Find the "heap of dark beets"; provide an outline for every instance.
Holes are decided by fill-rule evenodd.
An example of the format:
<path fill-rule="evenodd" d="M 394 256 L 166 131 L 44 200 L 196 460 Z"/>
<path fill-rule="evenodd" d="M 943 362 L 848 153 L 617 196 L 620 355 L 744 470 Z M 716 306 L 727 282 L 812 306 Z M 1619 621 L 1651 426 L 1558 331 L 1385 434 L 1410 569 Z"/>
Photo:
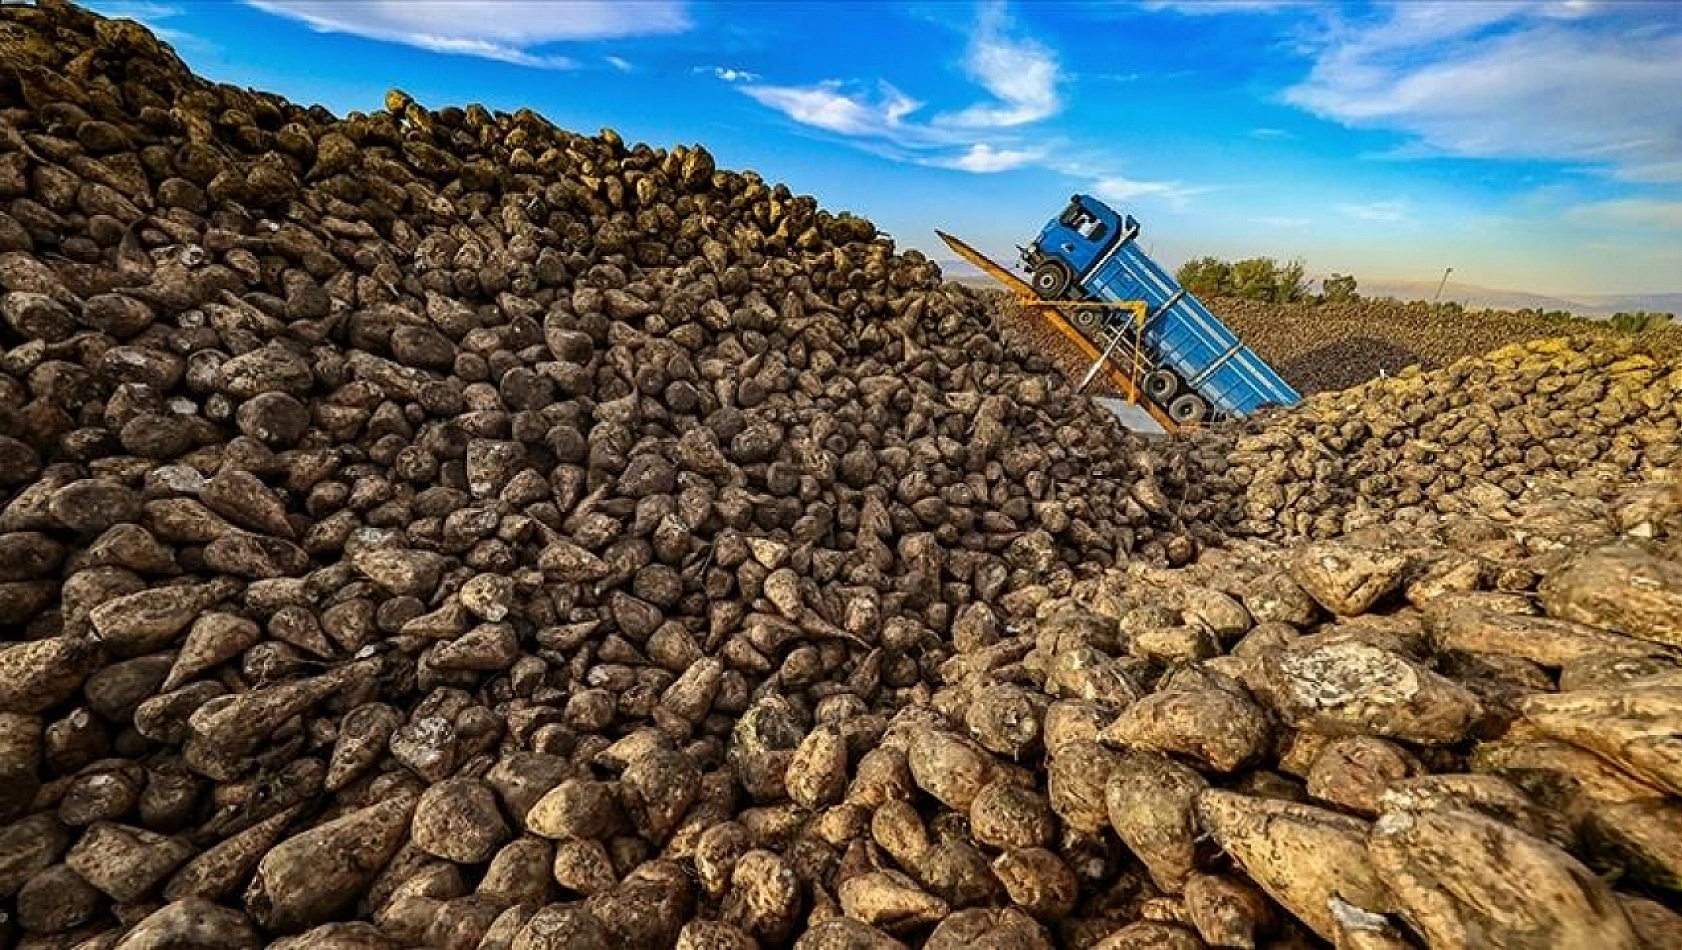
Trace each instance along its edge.
<path fill-rule="evenodd" d="M 689 946 L 786 943 L 832 908 L 848 828 L 812 828 L 833 790 L 801 788 L 875 746 L 896 709 L 927 700 L 955 643 L 980 642 L 1119 558 L 1182 564 L 1222 531 L 1219 463 L 1188 448 L 1149 454 L 1033 355 L 1005 347 L 981 302 L 859 220 L 748 174 L 719 170 L 701 147 L 664 150 L 562 131 L 531 112 L 424 108 L 395 92 L 384 111 L 344 117 L 199 78 L 142 27 L 46 0 L 0 13 L 0 932 L 0 943 L 31 947 L 450 947 L 671 946 L 690 920 Z M 695 877 L 701 846 L 751 848 L 724 883 Z M 705 838 L 731 818 L 752 842 Z"/>

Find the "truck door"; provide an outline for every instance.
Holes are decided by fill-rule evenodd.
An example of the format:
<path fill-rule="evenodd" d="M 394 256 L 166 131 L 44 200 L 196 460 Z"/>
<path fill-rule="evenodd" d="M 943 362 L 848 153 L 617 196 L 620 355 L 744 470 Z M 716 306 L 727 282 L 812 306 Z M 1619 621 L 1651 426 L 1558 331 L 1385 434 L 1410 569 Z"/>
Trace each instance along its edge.
<path fill-rule="evenodd" d="M 1086 206 L 1078 195 L 1073 197 L 1062 213 L 1043 229 L 1034 249 L 1042 263 L 1036 267 L 1035 287 L 1044 296 L 1056 297 L 1069 290 L 1069 283 L 1088 268 L 1105 247 L 1112 230 L 1110 224 L 1092 209 Z M 1053 272 L 1060 274 L 1062 280 L 1042 279 L 1042 275 L 1048 275 Z"/>

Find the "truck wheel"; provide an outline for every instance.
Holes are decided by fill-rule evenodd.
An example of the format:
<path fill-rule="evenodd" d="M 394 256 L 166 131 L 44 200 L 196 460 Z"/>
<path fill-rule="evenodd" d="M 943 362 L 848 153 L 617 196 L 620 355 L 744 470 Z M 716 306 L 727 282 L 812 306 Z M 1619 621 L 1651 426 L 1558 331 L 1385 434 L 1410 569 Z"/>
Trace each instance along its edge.
<path fill-rule="evenodd" d="M 1032 275 L 1031 284 L 1036 293 L 1043 299 L 1052 300 L 1064 299 L 1072 282 L 1072 277 L 1067 267 L 1059 262 L 1049 261 L 1036 267 Z"/>
<path fill-rule="evenodd" d="M 1206 400 L 1196 393 L 1186 393 L 1174 399 L 1168 406 L 1168 414 L 1175 423 L 1181 425 L 1191 425 L 1201 422 L 1208 417 L 1210 407 Z"/>
<path fill-rule="evenodd" d="M 1146 395 L 1159 404 L 1165 404 L 1179 391 L 1179 379 L 1172 370 L 1164 369 L 1159 369 L 1150 372 L 1144 377 L 1143 386 Z"/>
<path fill-rule="evenodd" d="M 1127 321 L 1131 318 L 1130 312 L 1121 310 L 1107 309 L 1102 311 L 1096 311 L 1094 318 L 1098 324 L 1108 329 L 1129 333 L 1128 339 L 1131 340 L 1130 326 Z"/>

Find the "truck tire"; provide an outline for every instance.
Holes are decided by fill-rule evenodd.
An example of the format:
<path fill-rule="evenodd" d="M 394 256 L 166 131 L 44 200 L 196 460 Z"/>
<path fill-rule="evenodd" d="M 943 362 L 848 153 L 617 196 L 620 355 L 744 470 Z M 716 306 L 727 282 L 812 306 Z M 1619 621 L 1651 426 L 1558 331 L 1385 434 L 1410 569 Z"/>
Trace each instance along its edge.
<path fill-rule="evenodd" d="M 1048 261 L 1036 267 L 1032 274 L 1031 285 L 1035 291 L 1043 300 L 1063 300 L 1072 283 L 1072 276 L 1067 267 L 1058 261 Z"/>
<path fill-rule="evenodd" d="M 1167 404 L 1179 390 L 1179 379 L 1173 371 L 1168 369 L 1159 369 L 1147 373 L 1143 381 L 1143 388 L 1146 395 L 1151 399 L 1159 404 Z"/>
<path fill-rule="evenodd" d="M 1176 398 L 1168 405 L 1168 414 L 1177 425 L 1192 425 L 1204 421 L 1209 415 L 1210 407 L 1207 401 L 1197 393 L 1185 393 Z"/>

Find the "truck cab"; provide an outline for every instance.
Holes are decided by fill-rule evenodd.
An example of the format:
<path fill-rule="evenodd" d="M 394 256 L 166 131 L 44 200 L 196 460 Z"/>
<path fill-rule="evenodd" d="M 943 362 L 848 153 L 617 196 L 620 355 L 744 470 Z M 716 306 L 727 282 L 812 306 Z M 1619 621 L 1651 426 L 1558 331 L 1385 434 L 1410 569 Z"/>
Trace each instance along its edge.
<path fill-rule="evenodd" d="M 1100 201 L 1082 194 L 1075 194 L 1061 213 L 1045 225 L 1031 246 L 1023 251 L 1023 261 L 1032 274 L 1031 285 L 1043 299 L 1063 299 L 1072 293 L 1074 299 L 1084 299 L 1087 295 L 1080 285 L 1094 265 L 1129 229 L 1136 230 L 1137 226 L 1129 217 L 1125 219 Z"/>

